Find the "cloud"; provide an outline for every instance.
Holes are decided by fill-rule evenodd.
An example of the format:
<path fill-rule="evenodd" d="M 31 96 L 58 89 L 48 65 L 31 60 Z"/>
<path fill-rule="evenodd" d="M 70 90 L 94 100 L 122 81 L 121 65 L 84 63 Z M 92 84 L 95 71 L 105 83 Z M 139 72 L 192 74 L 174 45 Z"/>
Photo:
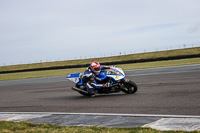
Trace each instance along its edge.
<path fill-rule="evenodd" d="M 188 31 L 190 33 L 195 33 L 200 31 L 200 21 L 199 23 L 193 24 L 189 26 Z"/>
<path fill-rule="evenodd" d="M 170 0 L 166 1 L 154 0 L 149 1 L 143 0 L 140 1 L 136 0 L 108 0 L 95 1 L 93 0 L 66 0 L 42 0 L 38 1 L 32 0 L 8 0 L 0 0 L 0 48 L 0 65 L 5 62 L 20 62 L 16 58 L 17 53 L 22 62 L 28 62 L 27 59 L 32 60 L 44 60 L 47 58 L 71 58 L 83 56 L 98 56 L 102 54 L 110 55 L 110 53 L 116 53 L 120 51 L 141 50 L 145 48 L 154 49 L 161 47 L 169 47 L 172 45 L 178 45 L 181 43 L 198 43 L 200 34 L 199 30 L 200 20 L 199 16 L 200 10 L 200 0 Z M 25 54 L 27 58 L 23 58 Z"/>

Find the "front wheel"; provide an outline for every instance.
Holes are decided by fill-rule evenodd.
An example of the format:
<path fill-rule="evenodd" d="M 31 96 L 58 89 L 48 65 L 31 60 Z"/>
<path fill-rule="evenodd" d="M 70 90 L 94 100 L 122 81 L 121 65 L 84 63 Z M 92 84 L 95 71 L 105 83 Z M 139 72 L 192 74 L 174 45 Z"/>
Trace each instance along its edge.
<path fill-rule="evenodd" d="M 129 80 L 130 81 L 124 82 L 123 86 L 122 91 L 128 94 L 132 94 L 136 92 L 138 88 L 137 86 L 133 81 Z"/>

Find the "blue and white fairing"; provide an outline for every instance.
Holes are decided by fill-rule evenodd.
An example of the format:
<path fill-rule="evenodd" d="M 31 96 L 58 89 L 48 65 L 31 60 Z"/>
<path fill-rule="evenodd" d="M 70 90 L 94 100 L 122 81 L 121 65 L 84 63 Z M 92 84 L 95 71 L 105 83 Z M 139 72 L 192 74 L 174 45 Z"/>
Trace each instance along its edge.
<path fill-rule="evenodd" d="M 101 71 L 99 75 L 95 75 L 95 81 L 98 83 L 103 83 L 104 80 L 109 77 L 113 79 L 114 79 L 115 83 L 116 82 L 125 78 L 125 74 L 123 70 L 121 68 L 117 67 L 110 67 L 110 70 L 108 71 Z M 83 73 L 71 73 L 69 74 L 68 74 L 66 78 L 71 81 L 79 85 L 82 85 L 83 83 L 82 81 Z"/>
<path fill-rule="evenodd" d="M 116 82 L 123 79 L 125 77 L 125 73 L 124 72 L 121 68 L 117 67 L 110 67 L 110 71 L 101 71 L 99 75 L 95 75 L 95 80 L 99 83 L 103 83 L 104 80 L 109 77 L 115 80 Z"/>
<path fill-rule="evenodd" d="M 117 81 L 121 80 L 125 78 L 125 74 L 123 70 L 121 68 L 117 67 L 112 67 L 110 68 L 111 70 L 107 72 L 107 77 L 111 77 L 112 78 L 116 81 Z"/>
<path fill-rule="evenodd" d="M 82 85 L 83 84 L 82 81 L 83 73 L 71 73 L 69 74 L 68 74 L 66 78 L 71 81 L 77 84 Z"/>

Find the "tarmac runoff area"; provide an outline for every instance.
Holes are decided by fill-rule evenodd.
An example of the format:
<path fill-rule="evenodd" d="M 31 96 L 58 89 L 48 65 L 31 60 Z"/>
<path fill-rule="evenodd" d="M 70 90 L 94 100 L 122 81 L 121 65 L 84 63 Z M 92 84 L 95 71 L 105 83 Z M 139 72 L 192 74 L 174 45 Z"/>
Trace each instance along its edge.
<path fill-rule="evenodd" d="M 20 121 L 26 121 L 31 122 L 37 124 L 41 123 L 45 123 L 54 124 L 62 126 L 89 126 L 110 127 L 124 127 L 128 128 L 139 127 L 148 127 L 159 130 L 180 130 L 189 131 L 200 130 L 200 116 L 196 116 L 176 115 L 161 115 L 139 114 L 120 114 L 98 113 L 54 113 L 46 112 L 48 113 L 42 112 L 9 112 L 1 112 L 0 115 L 0 120 L 19 122 Z"/>
<path fill-rule="evenodd" d="M 36 124 L 43 123 L 47 123 L 65 126 L 88 126 L 111 127 L 124 127 L 128 128 L 139 127 L 148 127 L 159 130 L 180 130 L 189 131 L 200 130 L 199 98 L 200 92 L 199 87 L 199 83 L 200 64 L 194 64 L 196 65 L 191 65 L 168 67 L 143 69 L 131 70 L 125 71 L 127 76 L 137 81 L 136 82 L 140 88 L 138 92 L 133 97 L 130 95 L 112 95 L 95 97 L 91 105 L 90 100 L 79 95 L 70 89 L 71 84 L 67 83 L 64 76 L 56 77 L 41 78 L 20 80 L 4 81 L 0 81 L 0 120 L 19 122 L 17 121 L 28 121 Z M 125 104 L 127 100 L 132 100 L 133 104 Z M 87 112 L 85 113 L 64 113 L 67 112 L 75 112 L 76 110 L 80 112 Z M 123 107 L 116 105 L 121 102 L 123 103 Z M 159 115 L 169 113 L 177 115 Z M 105 101 L 109 101 L 110 99 L 111 101 L 104 105 Z M 77 110 L 78 105 L 82 107 Z M 114 103 L 111 99 L 117 100 Z M 97 112 L 95 113 L 86 113 L 88 112 Z M 141 100 L 139 99 L 146 99 L 147 100 Z M 78 103 L 82 100 L 81 104 Z M 113 111 L 111 113 L 105 113 Z M 155 95 L 157 96 L 155 100 Z"/>

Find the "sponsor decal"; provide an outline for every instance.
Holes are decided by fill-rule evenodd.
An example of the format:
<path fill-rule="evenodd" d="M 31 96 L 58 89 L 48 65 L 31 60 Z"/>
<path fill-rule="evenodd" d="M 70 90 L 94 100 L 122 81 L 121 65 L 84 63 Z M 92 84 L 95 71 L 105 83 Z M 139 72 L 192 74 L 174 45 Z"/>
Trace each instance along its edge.
<path fill-rule="evenodd" d="M 95 77 L 95 79 L 99 80 L 100 82 L 101 80 L 101 78 Z"/>
<path fill-rule="evenodd" d="M 129 79 L 125 79 L 125 82 L 129 82 Z"/>
<path fill-rule="evenodd" d="M 79 78 L 75 78 L 75 83 L 78 83 L 79 82 Z"/>

